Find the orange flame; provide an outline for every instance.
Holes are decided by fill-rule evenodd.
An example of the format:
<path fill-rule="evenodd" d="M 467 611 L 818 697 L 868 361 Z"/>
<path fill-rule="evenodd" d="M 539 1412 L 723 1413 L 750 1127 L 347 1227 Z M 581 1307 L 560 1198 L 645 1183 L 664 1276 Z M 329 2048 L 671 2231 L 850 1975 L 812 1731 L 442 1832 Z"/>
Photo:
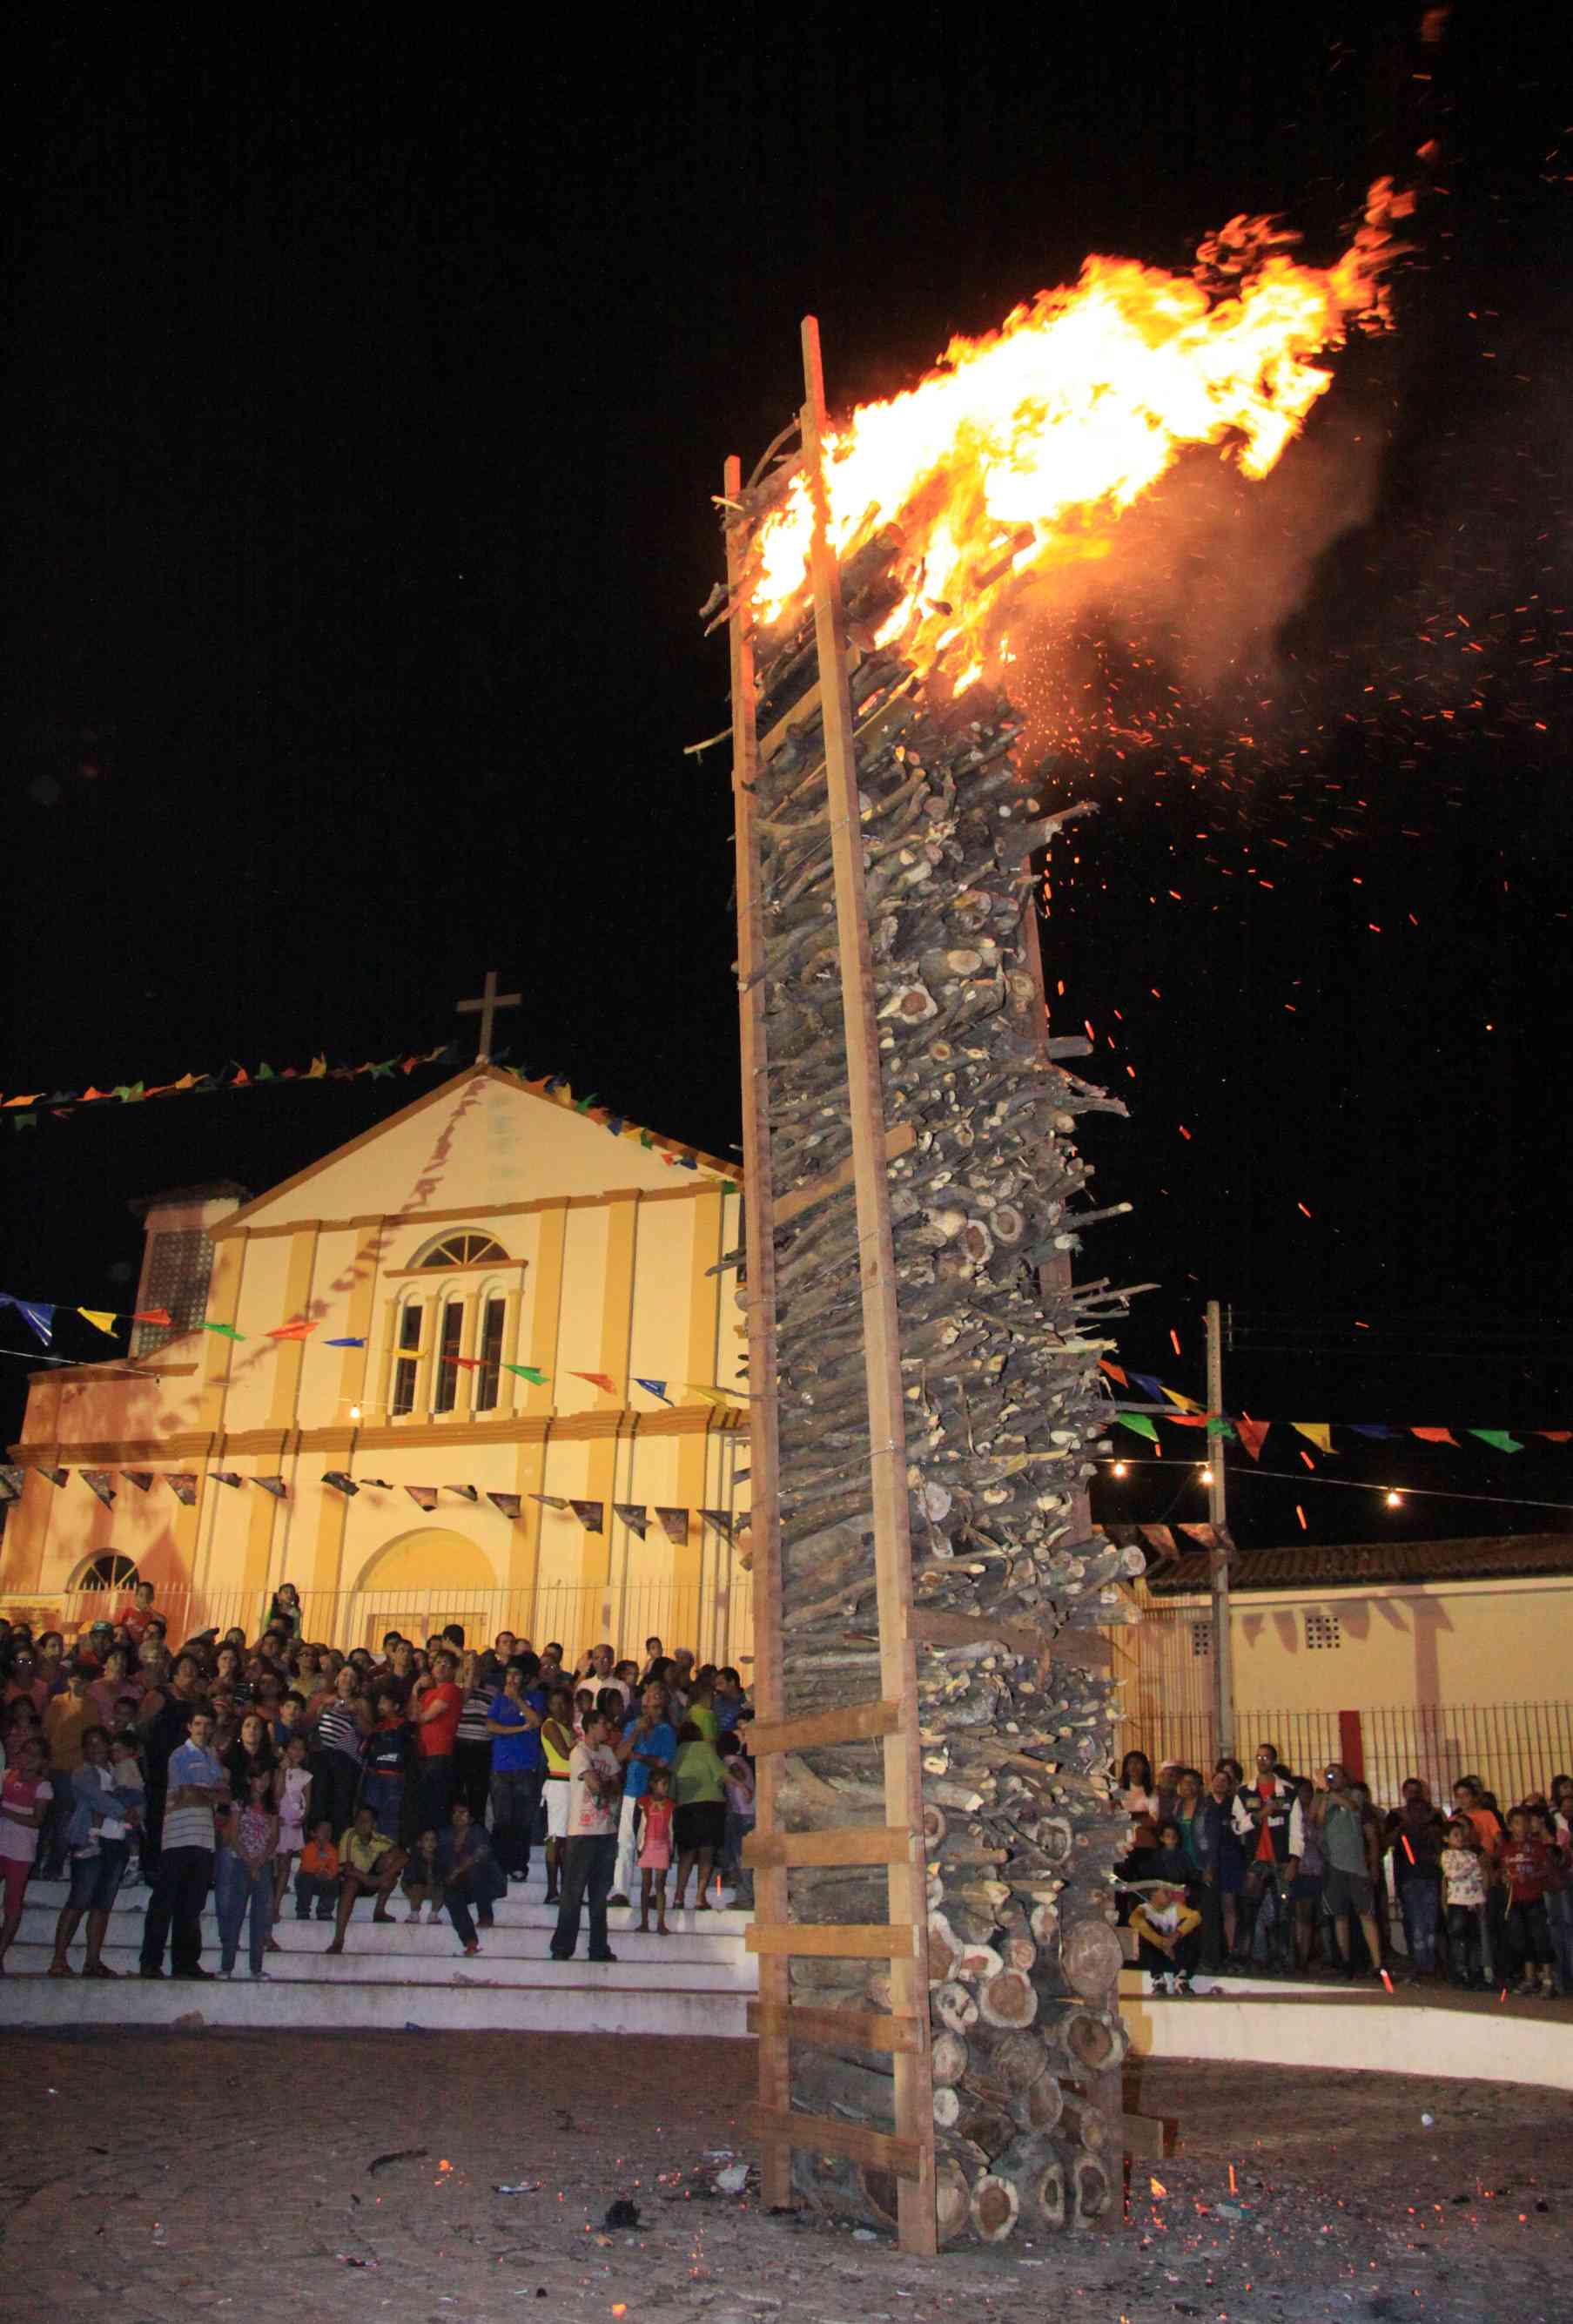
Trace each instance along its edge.
<path fill-rule="evenodd" d="M 1299 265 L 1283 254 L 1295 238 L 1265 218 L 1237 217 L 1201 245 L 1193 275 L 1176 276 L 1128 261 L 1090 256 L 1075 287 L 1040 293 L 981 339 L 957 338 L 921 384 L 887 401 L 858 408 L 844 426 L 825 431 L 825 480 L 832 543 L 842 556 L 885 525 L 903 534 L 902 595 L 876 634 L 924 672 L 951 650 L 957 692 L 1008 651 L 990 633 L 990 618 L 1013 578 L 1062 559 L 1106 555 L 1112 520 L 1155 484 L 1186 447 L 1219 443 L 1254 480 L 1270 472 L 1332 378 L 1312 357 L 1342 345 L 1350 319 L 1375 328 L 1388 325 L 1382 272 L 1398 252 L 1386 226 L 1414 205 L 1384 179 L 1371 189 L 1364 221 L 1342 258 L 1327 269 Z M 800 473 L 757 530 L 753 603 L 767 625 L 792 608 L 805 585 L 813 518 L 809 481 Z"/>

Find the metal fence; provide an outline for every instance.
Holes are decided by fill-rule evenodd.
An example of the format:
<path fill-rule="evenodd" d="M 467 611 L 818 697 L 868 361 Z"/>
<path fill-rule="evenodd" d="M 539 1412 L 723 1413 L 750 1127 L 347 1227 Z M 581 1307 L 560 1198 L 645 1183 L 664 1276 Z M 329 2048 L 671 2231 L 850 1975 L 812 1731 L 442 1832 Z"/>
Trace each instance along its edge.
<path fill-rule="evenodd" d="M 1396 1802 L 1404 1778 L 1418 1775 L 1428 1785 L 1433 1799 L 1445 1802 L 1460 1775 L 1476 1775 L 1504 1808 L 1533 1790 L 1549 1791 L 1553 1776 L 1573 1771 L 1573 1702 L 1399 1706 L 1364 1707 L 1357 1711 L 1244 1709 L 1236 1719 L 1235 1755 L 1249 1766 L 1259 1742 L 1274 1742 L 1285 1763 L 1300 1773 L 1314 1775 L 1332 1761 L 1350 1758 L 1350 1738 L 1357 1733 L 1365 1779 L 1382 1804 Z M 1191 1709 L 1171 1711 L 1160 1704 L 1154 1716 L 1127 1718 L 1120 1726 L 1120 1749 L 1142 1749 L 1156 1767 L 1167 1759 L 1207 1772 L 1217 1756 L 1211 1714 Z"/>
<path fill-rule="evenodd" d="M 623 1582 L 575 1584 L 548 1582 L 513 1590 L 448 1589 L 337 1591 L 300 1590 L 303 1638 L 346 1652 L 354 1646 L 376 1647 L 391 1629 L 421 1644 L 453 1622 L 462 1625 L 468 1643 L 488 1642 L 505 1629 L 536 1647 L 556 1640 L 574 1657 L 598 1643 L 610 1642 L 620 1657 L 641 1659 L 648 1638 L 660 1637 L 667 1651 L 690 1646 L 700 1658 L 751 1671 L 754 1634 L 751 1577 L 734 1573 L 728 1585 Z M 154 1609 L 166 1618 L 171 1647 L 205 1630 L 238 1628 L 253 1643 L 265 1626 L 271 1595 L 265 1590 L 158 1590 Z M 0 1602 L 0 1613 L 39 1628 L 59 1628 L 69 1641 L 95 1620 L 114 1618 L 131 1604 L 129 1591 L 102 1589 L 33 1598 L 12 1591 Z"/>

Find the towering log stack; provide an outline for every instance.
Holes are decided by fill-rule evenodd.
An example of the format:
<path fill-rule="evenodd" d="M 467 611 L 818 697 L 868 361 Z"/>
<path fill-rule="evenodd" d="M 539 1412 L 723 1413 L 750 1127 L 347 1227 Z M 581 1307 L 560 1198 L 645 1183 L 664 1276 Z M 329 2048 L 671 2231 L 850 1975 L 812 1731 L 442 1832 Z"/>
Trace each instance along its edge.
<path fill-rule="evenodd" d="M 1122 1110 L 1059 1062 L 1088 1044 L 1045 1040 L 1029 864 L 1055 826 L 1011 756 L 1019 723 L 981 683 L 954 702 L 872 643 L 880 617 L 899 595 L 900 539 L 883 533 L 842 575 L 888 1166 L 912 1565 L 907 1634 L 923 1793 L 936 2232 L 994 2241 L 1118 2210 L 1122 2145 L 1111 1867 L 1123 1827 L 1107 1777 L 1114 1716 L 1100 1624 L 1121 1618 L 1113 1585 L 1132 1560 L 1091 1531 L 1084 1485 L 1108 1417 L 1096 1361 L 1120 1293 L 1070 1281 L 1089 1170 L 1070 1142 L 1078 1111 Z M 738 805 L 759 906 L 741 961 L 764 1047 L 778 1465 L 780 1688 L 770 1712 L 789 1719 L 890 1696 L 880 1649 L 869 1416 L 826 752 L 812 613 L 794 608 L 779 631 L 754 637 L 758 761 Z M 836 1954 L 832 1928 L 888 1919 L 886 1868 L 855 1857 L 785 1872 L 792 1923 L 821 1925 L 829 1950 L 790 1960 L 794 2007 L 888 2011 L 900 1970 Z M 792 1750 L 777 1763 L 759 1860 L 780 1864 L 768 1835 L 891 1822 L 885 1743 L 873 1739 Z M 890 2054 L 838 2041 L 816 2013 L 812 2038 L 789 2051 L 792 2105 L 881 2130 L 900 2126 Z M 894 2174 L 857 2157 L 797 2151 L 795 2189 L 823 2208 L 895 2222 Z M 746 541 L 784 479 L 744 498 L 729 539 L 735 625 L 746 622 Z M 772 1303 L 770 1270 L 754 1263 L 739 1300 Z"/>

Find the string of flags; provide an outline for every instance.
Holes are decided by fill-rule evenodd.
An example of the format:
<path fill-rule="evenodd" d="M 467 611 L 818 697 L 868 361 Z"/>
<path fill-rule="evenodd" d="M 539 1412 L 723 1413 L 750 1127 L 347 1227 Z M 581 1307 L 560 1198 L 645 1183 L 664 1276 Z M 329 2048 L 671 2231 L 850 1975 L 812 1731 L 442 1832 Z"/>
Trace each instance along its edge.
<path fill-rule="evenodd" d="M 0 1096 L 0 1114 L 15 1130 L 35 1130 L 45 1114 L 60 1120 L 106 1104 L 131 1105 L 169 1097 L 249 1090 L 266 1085 L 407 1076 L 422 1066 L 457 1063 L 455 1046 L 449 1042 L 425 1051 L 353 1065 L 329 1065 L 325 1052 L 315 1055 L 308 1066 L 274 1069 L 265 1062 L 251 1070 L 238 1064 L 215 1074 L 184 1074 L 170 1083 L 148 1084 L 143 1079 L 77 1091 L 64 1089 Z M 549 1098 L 620 1139 L 628 1136 L 670 1167 L 692 1170 L 714 1165 L 696 1150 L 659 1138 L 598 1102 L 594 1093 L 576 1097 L 566 1075 L 530 1076 L 522 1067 L 504 1064 L 505 1052 L 489 1062 L 535 1095 Z M 738 1194 L 739 1182 L 724 1176 L 720 1183 L 722 1194 Z"/>
<path fill-rule="evenodd" d="M 612 1502 L 612 1515 L 644 1540 L 652 1516 L 674 1545 L 686 1545 L 694 1514 L 731 1545 L 747 1518 L 722 1508 L 703 1508 L 693 1513 L 686 1508 Z M 200 1482 L 198 1471 L 110 1471 L 83 1468 L 76 1472 L 106 1508 L 114 1507 L 117 1476 L 145 1494 L 161 1478 L 184 1507 L 196 1504 Z M 556 1513 L 570 1512 L 587 1532 L 603 1535 L 606 1529 L 607 1505 L 600 1500 L 539 1493 L 522 1494 L 488 1489 L 484 1499 L 512 1523 L 523 1519 L 527 1499 Z M 424 1512 L 435 1510 L 444 1491 L 477 1507 L 482 1494 L 473 1483 L 405 1485 L 401 1489 Z M 368 1477 L 356 1480 L 344 1470 L 325 1471 L 320 1481 L 348 1499 L 367 1489 L 389 1492 L 400 1489 L 390 1480 Z M 278 1475 L 245 1477 L 235 1471 L 209 1471 L 213 1482 L 235 1490 L 249 1481 L 277 1500 L 288 1498 L 287 1480 Z M 27 1471 L 23 1465 L 0 1465 L 0 1504 L 21 1499 Z M 40 1473 L 57 1489 L 64 1489 L 73 1471 L 65 1466 L 41 1470 Z"/>
<path fill-rule="evenodd" d="M 1158 1424 L 1203 1429 L 1209 1439 L 1237 1441 L 1257 1463 L 1271 1429 L 1287 1427 L 1324 1454 L 1333 1453 L 1332 1428 L 1336 1425 L 1367 1442 L 1391 1441 L 1408 1437 L 1456 1449 L 1467 1449 L 1466 1440 L 1474 1439 L 1504 1454 L 1520 1452 L 1530 1435 L 1558 1444 L 1573 1441 L 1573 1429 L 1526 1429 L 1518 1436 L 1501 1427 L 1460 1425 L 1457 1433 L 1449 1425 L 1264 1420 L 1246 1415 L 1209 1415 L 1203 1406 L 1171 1388 L 1155 1377 L 1120 1367 L 1107 1359 L 1100 1359 L 1100 1370 L 1118 1388 L 1140 1389 L 1154 1404 L 1166 1404 L 1170 1408 L 1154 1414 L 1116 1405 L 1115 1424 L 1153 1443 L 1159 1443 Z"/>

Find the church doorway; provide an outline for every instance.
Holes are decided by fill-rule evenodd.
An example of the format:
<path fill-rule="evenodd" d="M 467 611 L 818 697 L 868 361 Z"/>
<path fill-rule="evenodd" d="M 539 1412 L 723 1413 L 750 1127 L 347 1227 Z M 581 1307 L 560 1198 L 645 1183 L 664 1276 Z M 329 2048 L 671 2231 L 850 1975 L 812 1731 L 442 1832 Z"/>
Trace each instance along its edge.
<path fill-rule="evenodd" d="M 397 1629 L 419 1645 L 453 1622 L 462 1626 L 468 1644 L 485 1643 L 496 1627 L 502 1593 L 486 1553 L 465 1536 L 441 1526 L 422 1526 L 409 1530 L 386 1544 L 369 1559 L 351 1590 L 344 1624 L 348 1640 L 376 1650 L 388 1630 Z"/>

